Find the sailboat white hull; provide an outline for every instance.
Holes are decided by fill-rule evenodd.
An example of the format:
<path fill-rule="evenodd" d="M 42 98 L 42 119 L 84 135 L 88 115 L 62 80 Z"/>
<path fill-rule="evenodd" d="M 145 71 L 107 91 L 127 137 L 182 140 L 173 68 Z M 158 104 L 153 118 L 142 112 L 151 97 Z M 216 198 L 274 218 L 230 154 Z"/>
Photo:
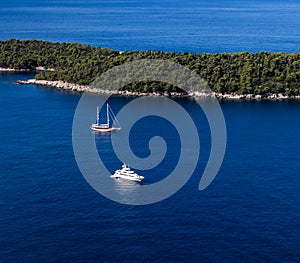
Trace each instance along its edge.
<path fill-rule="evenodd" d="M 101 132 L 109 132 L 118 131 L 122 128 L 111 127 L 107 128 L 100 127 L 96 125 L 92 125 L 90 126 L 91 130 Z"/>

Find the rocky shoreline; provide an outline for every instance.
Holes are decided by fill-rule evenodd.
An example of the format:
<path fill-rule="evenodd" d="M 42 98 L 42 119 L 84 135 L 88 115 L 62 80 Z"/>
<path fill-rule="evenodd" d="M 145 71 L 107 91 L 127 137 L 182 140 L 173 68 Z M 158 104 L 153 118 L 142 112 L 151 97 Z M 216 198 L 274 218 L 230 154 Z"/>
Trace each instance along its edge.
<path fill-rule="evenodd" d="M 299 100 L 300 96 L 288 96 L 281 94 L 268 94 L 264 95 L 246 94 L 242 95 L 238 94 L 224 94 L 212 92 L 213 93 L 193 92 L 186 94 L 178 93 L 174 92 L 168 93 L 147 93 L 124 91 L 117 91 L 101 90 L 92 88 L 88 86 L 81 85 L 69 83 L 61 81 L 54 81 L 31 79 L 26 80 L 19 80 L 15 83 L 22 85 L 27 85 L 31 84 L 35 85 L 48 87 L 60 89 L 68 91 L 77 92 L 81 93 L 86 92 L 97 94 L 104 94 L 126 96 L 165 96 L 188 97 L 198 97 L 205 98 L 214 96 L 218 99 L 235 100 L 277 100 Z"/>
<path fill-rule="evenodd" d="M 0 67 L 0 72 L 30 72 L 47 71 L 55 71 L 55 69 L 51 68 L 47 68 L 40 66 L 33 69 L 27 69 L 19 68 L 21 69 L 17 68 L 4 68 Z"/>
<path fill-rule="evenodd" d="M 51 81 L 45 80 L 30 79 L 26 80 L 18 80 L 14 83 L 22 85 L 27 85 L 31 84 L 41 86 L 54 88 L 69 91 L 82 93 L 85 92 L 97 94 L 107 94 L 111 95 L 130 96 L 169 96 L 184 97 L 188 96 L 201 97 L 211 97 L 215 95 L 214 93 L 204 93 L 197 92 L 186 94 L 176 92 L 166 93 L 154 92 L 152 93 L 134 92 L 122 90 L 113 91 L 109 90 L 102 90 L 93 88 L 89 86 L 70 83 L 62 81 Z"/>
<path fill-rule="evenodd" d="M 27 69 L 22 69 L 8 68 L 1 68 L 0 66 L 0 72 L 29 72 L 33 70 Z"/>

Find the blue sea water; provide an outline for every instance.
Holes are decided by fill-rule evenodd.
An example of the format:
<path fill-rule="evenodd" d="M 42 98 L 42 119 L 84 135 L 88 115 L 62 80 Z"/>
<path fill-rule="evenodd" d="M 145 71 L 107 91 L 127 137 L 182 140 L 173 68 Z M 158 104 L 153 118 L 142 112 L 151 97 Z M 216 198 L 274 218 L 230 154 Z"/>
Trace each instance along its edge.
<path fill-rule="evenodd" d="M 193 117 L 198 129 L 201 141 L 201 152 L 198 166 L 188 183 L 173 196 L 159 203 L 145 206 L 130 206 L 111 201 L 99 194 L 85 181 L 76 164 L 72 146 L 72 120 L 80 95 L 34 86 L 23 86 L 12 84 L 17 79 L 26 79 L 31 75 L 5 74 L 0 75 L 0 110 L 1 114 L 0 147 L 1 164 L 0 169 L 0 239 L 1 261 L 66 261 L 137 262 L 145 260 L 159 262 L 264 261 L 295 262 L 299 260 L 299 235 L 300 205 L 299 190 L 300 180 L 299 173 L 300 147 L 298 136 L 300 132 L 299 117 L 300 102 L 221 102 L 228 131 L 227 151 L 220 171 L 211 185 L 204 191 L 198 191 L 198 185 L 210 150 L 210 137 L 207 125 L 196 102 L 188 100 L 177 100 Z M 140 156 L 148 154 L 146 130 L 154 135 L 163 135 L 172 151 L 166 157 L 168 161 L 159 167 L 163 175 L 177 162 L 179 144 L 172 145 L 173 133 L 163 132 L 172 129 L 168 123 L 153 117 L 136 124 L 132 145 Z M 109 135 L 96 135 L 95 139 L 104 162 L 109 170 L 117 169 L 121 163 L 114 157 Z M 131 100 L 130 98 L 110 98 L 111 107 L 118 110 Z M 146 171 L 145 185 L 162 179 L 160 173 Z M 153 128 L 153 122 L 161 127 L 158 133 Z M 125 191 L 131 188 L 125 185 Z"/>
<path fill-rule="evenodd" d="M 299 196 L 300 128 L 299 118 L 300 101 L 282 102 L 221 102 L 227 126 L 227 148 L 223 164 L 213 183 L 203 192 L 197 188 L 210 152 L 210 134 L 207 122 L 197 103 L 187 99 L 177 100 L 191 115 L 197 127 L 201 143 L 201 151 L 198 165 L 193 175 L 180 191 L 162 202 L 145 206 L 132 206 L 116 203 L 98 194 L 86 181 L 79 170 L 74 156 L 72 144 L 72 121 L 80 95 L 47 88 L 15 85 L 14 80 L 32 78 L 31 74 L 0 73 L 0 206 L 0 262 L 31 261 L 139 262 L 143 261 L 164 262 L 296 262 L 300 260 L 299 245 L 300 200 Z M 56 41 L 73 41 L 122 50 L 149 49 L 175 51 L 209 52 L 258 51 L 262 50 L 294 52 L 299 50 L 299 3 L 295 1 L 121 1 L 72 0 L 64 3 L 57 1 L 14 1 L 0 2 L 0 38 L 41 39 Z M 145 185 L 157 182 L 172 169 L 179 157 L 179 147 L 176 133 L 171 125 L 159 118 L 149 117 L 138 122 L 134 128 L 131 141 L 134 153 L 143 158 L 149 154 L 148 143 L 150 135 L 160 135 L 164 137 L 170 150 L 157 171 L 145 171 Z M 110 135 L 95 135 L 99 153 L 110 171 L 114 171 L 120 164 L 113 153 Z M 115 97 L 110 99 L 110 106 L 117 111 L 132 99 Z M 128 190 L 128 186 L 123 188 L 116 184 L 118 191 Z M 159 131 L 153 128 L 153 124 L 160 127 Z"/>
<path fill-rule="evenodd" d="M 39 39 L 55 41 L 80 42 L 120 50 L 152 50 L 201 52 L 274 51 L 299 52 L 300 3 L 296 0 L 235 0 L 231 1 L 211 0 L 189 0 L 185 1 L 173 0 L 151 0 L 147 1 L 135 0 L 71 0 L 67 1 L 49 0 L 42 1 L 38 0 L 25 1 L 21 0 L 1 1 L 0 2 L 0 39 L 4 40 L 9 38 L 28 39 Z"/>

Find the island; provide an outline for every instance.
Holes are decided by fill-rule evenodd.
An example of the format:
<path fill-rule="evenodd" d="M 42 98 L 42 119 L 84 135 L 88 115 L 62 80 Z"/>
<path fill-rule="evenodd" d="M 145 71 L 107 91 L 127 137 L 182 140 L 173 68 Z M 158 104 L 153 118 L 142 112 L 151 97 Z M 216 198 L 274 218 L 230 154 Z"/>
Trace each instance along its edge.
<path fill-rule="evenodd" d="M 81 92 L 89 90 L 88 85 L 97 77 L 107 70 L 126 62 L 143 59 L 167 59 L 187 67 L 195 72 L 206 81 L 216 97 L 238 99 L 300 99 L 300 54 L 296 52 L 290 54 L 282 52 L 271 53 L 265 52 L 251 53 L 247 52 L 211 54 L 207 53 L 194 53 L 186 52 L 182 53 L 155 51 L 150 50 L 144 51 L 119 51 L 82 44 L 74 43 L 63 43 L 34 40 L 22 40 L 10 39 L 6 41 L 0 41 L 0 71 L 28 71 L 35 72 L 35 78 L 27 81 L 19 81 L 18 84 L 36 84 Z M 178 88 L 166 83 L 140 81 L 123 87 L 118 94 L 125 95 L 187 95 Z"/>

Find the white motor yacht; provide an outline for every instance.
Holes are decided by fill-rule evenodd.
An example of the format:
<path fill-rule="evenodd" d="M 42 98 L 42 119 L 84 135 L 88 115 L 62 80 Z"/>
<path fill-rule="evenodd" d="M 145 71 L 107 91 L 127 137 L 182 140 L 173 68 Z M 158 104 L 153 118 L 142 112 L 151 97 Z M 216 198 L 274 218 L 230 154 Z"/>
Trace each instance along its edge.
<path fill-rule="evenodd" d="M 121 169 L 116 170 L 114 174 L 110 176 L 112 177 L 110 178 L 120 178 L 129 180 L 133 181 L 140 182 L 144 179 L 144 177 L 137 174 L 133 171 L 125 164 L 123 164 Z"/>

